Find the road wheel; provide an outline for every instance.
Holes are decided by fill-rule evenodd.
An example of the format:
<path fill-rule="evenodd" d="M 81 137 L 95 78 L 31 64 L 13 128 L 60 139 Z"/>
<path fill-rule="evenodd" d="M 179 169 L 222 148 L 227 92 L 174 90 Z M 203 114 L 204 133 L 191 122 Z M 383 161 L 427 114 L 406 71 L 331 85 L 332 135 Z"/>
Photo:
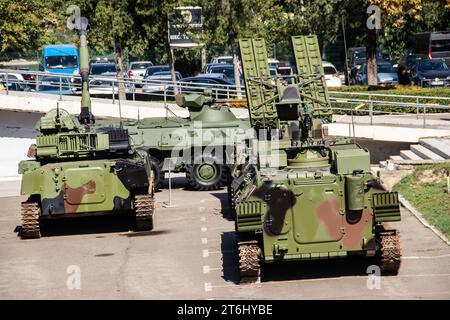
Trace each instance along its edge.
<path fill-rule="evenodd" d="M 163 170 L 163 163 L 161 162 L 156 158 L 152 156 L 149 156 L 152 171 L 154 180 L 154 187 L 157 192 L 162 186 L 165 178 L 165 174 Z"/>
<path fill-rule="evenodd" d="M 198 163 L 200 161 L 194 161 L 194 164 L 190 164 L 186 165 L 186 177 L 190 186 L 196 190 L 202 191 L 211 190 L 215 190 L 219 189 L 224 181 L 226 181 L 226 171 L 222 165 L 218 164 L 216 159 L 213 157 L 203 157 L 202 162 Z"/>

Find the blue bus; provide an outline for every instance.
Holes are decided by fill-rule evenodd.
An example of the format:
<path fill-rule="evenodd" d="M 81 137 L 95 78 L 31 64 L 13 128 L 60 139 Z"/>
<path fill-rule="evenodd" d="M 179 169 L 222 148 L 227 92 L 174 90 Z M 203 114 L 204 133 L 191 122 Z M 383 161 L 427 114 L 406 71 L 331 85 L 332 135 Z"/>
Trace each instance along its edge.
<path fill-rule="evenodd" d="M 72 44 L 60 44 L 56 45 L 45 45 L 43 48 L 42 58 L 42 62 L 40 70 L 46 72 L 66 74 L 75 75 L 79 75 L 79 55 L 78 50 L 76 46 Z"/>

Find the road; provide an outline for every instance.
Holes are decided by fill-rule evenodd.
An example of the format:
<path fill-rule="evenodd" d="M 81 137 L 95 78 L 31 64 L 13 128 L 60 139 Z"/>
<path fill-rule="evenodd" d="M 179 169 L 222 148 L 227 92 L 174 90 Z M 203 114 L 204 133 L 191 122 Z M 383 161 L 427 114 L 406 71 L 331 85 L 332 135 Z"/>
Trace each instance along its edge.
<path fill-rule="evenodd" d="M 130 219 L 122 217 L 105 217 L 70 219 L 47 225 L 43 231 L 46 236 L 36 240 L 20 240 L 17 234 L 19 223 L 19 205 L 23 197 L 12 196 L 0 198 L 0 299 L 32 298 L 51 299 L 231 299 L 407 299 L 413 298 L 434 299 L 450 299 L 450 248 L 406 210 L 402 211 L 402 221 L 392 225 L 400 230 L 404 257 L 399 275 L 382 277 L 379 289 L 368 289 L 366 269 L 372 263 L 366 259 L 323 261 L 308 263 L 293 263 L 267 267 L 261 284 L 237 285 L 237 257 L 234 243 L 233 222 L 229 216 L 226 191 L 198 192 L 184 190 L 185 179 L 177 176 L 174 180 L 173 201 L 176 207 L 164 208 L 162 203 L 168 200 L 168 190 L 157 193 L 157 210 L 156 227 L 154 231 L 136 233 L 129 231 Z M 79 271 L 80 282 L 73 281 L 73 275 Z"/>

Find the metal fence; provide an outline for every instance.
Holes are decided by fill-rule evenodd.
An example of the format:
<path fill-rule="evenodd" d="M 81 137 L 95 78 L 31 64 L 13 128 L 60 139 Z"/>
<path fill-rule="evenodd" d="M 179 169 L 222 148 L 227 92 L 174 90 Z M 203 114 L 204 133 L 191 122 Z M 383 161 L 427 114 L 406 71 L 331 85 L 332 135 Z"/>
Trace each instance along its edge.
<path fill-rule="evenodd" d="M 245 103 L 245 88 L 232 85 L 205 83 L 196 83 L 181 81 L 175 82 L 162 80 L 132 79 L 125 77 L 121 81 L 115 77 L 89 76 L 89 88 L 91 95 L 110 99 L 114 105 L 121 85 L 122 85 L 128 100 L 161 100 L 165 102 L 174 100 L 175 92 L 188 93 L 201 93 L 208 89 L 218 101 Z M 352 115 L 369 115 L 370 124 L 374 124 L 374 117 L 378 115 L 410 115 L 413 107 L 417 118 L 423 118 L 423 126 L 426 127 L 427 117 L 432 112 L 450 112 L 450 98 L 444 97 L 416 96 L 336 91 L 330 91 L 330 100 L 332 104 L 332 109 L 337 113 Z M 59 94 L 61 100 L 64 95 L 76 95 L 81 93 L 81 80 L 79 76 L 56 73 L 48 73 L 37 71 L 29 71 L 6 69 L 0 69 L 0 82 L 4 84 L 7 95 L 12 90 L 16 90 L 32 92 Z M 431 101 L 440 103 L 428 103 Z"/>

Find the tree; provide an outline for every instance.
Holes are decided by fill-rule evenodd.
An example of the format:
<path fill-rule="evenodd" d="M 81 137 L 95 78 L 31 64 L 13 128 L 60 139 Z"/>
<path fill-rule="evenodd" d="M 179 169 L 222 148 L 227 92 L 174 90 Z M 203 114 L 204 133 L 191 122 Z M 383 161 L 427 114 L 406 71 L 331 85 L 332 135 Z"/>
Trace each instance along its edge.
<path fill-rule="evenodd" d="M 261 1 L 257 0 L 228 0 L 210 1 L 204 0 L 200 2 L 204 13 L 204 21 L 205 39 L 208 46 L 226 46 L 230 48 L 233 59 L 235 84 L 237 88 L 240 88 L 239 64 L 238 57 L 238 39 L 245 37 L 260 37 L 265 38 L 269 43 L 278 36 L 279 18 L 282 13 L 282 6 L 276 4 L 274 0 Z"/>
<path fill-rule="evenodd" d="M 55 35 L 56 30 L 61 27 L 60 23 L 58 19 L 58 15 L 53 9 L 53 5 L 48 1 L 18 0 L 14 1 L 6 0 L 0 0 L 0 53 L 11 52 L 15 51 L 22 54 L 29 50 L 35 50 L 43 45 L 52 41 Z"/>
<path fill-rule="evenodd" d="M 411 34 L 415 32 L 430 31 L 437 31 L 448 30 L 450 27 L 450 0 L 370 0 L 370 3 L 379 6 L 381 10 L 382 18 L 383 35 L 380 40 L 381 45 L 390 50 L 395 57 L 400 57 L 405 53 Z"/>

